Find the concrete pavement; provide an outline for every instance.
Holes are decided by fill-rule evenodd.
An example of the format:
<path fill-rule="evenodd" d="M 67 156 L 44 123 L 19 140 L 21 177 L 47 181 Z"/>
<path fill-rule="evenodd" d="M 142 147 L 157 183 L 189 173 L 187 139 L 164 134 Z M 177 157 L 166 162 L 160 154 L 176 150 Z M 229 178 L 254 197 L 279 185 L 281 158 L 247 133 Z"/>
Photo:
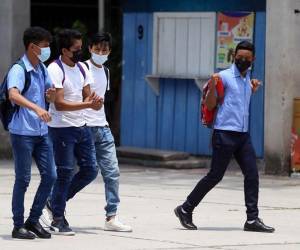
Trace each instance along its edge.
<path fill-rule="evenodd" d="M 14 177 L 12 161 L 0 161 L 0 250 L 20 249 L 41 250 L 111 250 L 128 250 L 150 250 L 165 249 L 180 250 L 184 249 L 255 250 L 293 250 L 300 250 L 300 179 L 281 177 L 261 176 L 260 203 L 260 215 L 264 222 L 276 228 L 276 232 L 272 234 L 253 233 L 242 231 L 245 215 L 243 188 L 243 177 L 239 171 L 229 171 L 220 184 L 208 194 L 195 211 L 194 222 L 200 229 L 196 231 L 183 230 L 173 212 L 174 207 L 182 201 L 207 170 L 203 169 L 183 170 L 153 169 L 131 166 L 121 166 L 121 197 L 120 216 L 121 220 L 133 226 L 133 233 L 119 233 L 103 231 L 104 215 L 104 187 L 100 176 L 68 204 L 67 211 L 67 217 L 77 236 L 55 236 L 50 240 L 36 239 L 32 241 L 14 240 L 10 237 L 12 228 L 11 211 L 11 194 Z M 26 216 L 28 214 L 39 179 L 38 171 L 34 167 L 32 180 L 26 196 Z"/>

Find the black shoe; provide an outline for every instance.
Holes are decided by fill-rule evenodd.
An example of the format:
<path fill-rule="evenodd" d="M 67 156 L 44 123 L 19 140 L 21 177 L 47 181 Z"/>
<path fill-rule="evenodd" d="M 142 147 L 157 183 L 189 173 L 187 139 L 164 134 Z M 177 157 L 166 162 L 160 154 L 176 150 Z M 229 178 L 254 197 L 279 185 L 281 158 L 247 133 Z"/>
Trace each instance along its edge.
<path fill-rule="evenodd" d="M 174 209 L 175 215 L 179 218 L 181 225 L 187 229 L 192 230 L 197 230 L 197 226 L 193 224 L 192 217 L 192 213 L 183 213 L 182 208 L 182 206 L 179 206 Z"/>
<path fill-rule="evenodd" d="M 51 238 L 51 234 L 44 229 L 39 222 L 34 223 L 29 221 L 26 221 L 25 224 L 25 228 L 29 231 L 35 234 L 38 238 L 47 239 Z"/>
<path fill-rule="evenodd" d="M 12 232 L 12 238 L 23 239 L 35 239 L 35 235 L 31 232 L 26 229 L 26 228 L 23 227 L 17 228 L 15 226 Z"/>
<path fill-rule="evenodd" d="M 63 220 L 65 225 L 69 227 L 69 224 L 65 216 L 63 216 Z"/>
<path fill-rule="evenodd" d="M 259 232 L 273 233 L 275 230 L 275 229 L 264 224 L 262 220 L 258 218 L 254 221 L 256 222 L 250 223 L 246 222 L 244 226 L 244 231 L 248 231 Z"/>
<path fill-rule="evenodd" d="M 53 212 L 50 201 L 48 200 L 47 199 L 46 208 L 51 217 L 51 221 L 53 218 Z M 68 227 L 69 225 L 69 224 L 66 218 L 65 219 L 65 215 L 63 216 L 64 222 Z M 66 215 L 66 210 L 65 213 Z"/>
<path fill-rule="evenodd" d="M 68 226 L 70 225 L 65 224 L 65 218 L 61 218 L 63 219 L 53 220 L 53 222 L 51 224 L 50 232 L 53 234 L 62 235 L 71 236 L 75 235 L 75 232 Z"/>

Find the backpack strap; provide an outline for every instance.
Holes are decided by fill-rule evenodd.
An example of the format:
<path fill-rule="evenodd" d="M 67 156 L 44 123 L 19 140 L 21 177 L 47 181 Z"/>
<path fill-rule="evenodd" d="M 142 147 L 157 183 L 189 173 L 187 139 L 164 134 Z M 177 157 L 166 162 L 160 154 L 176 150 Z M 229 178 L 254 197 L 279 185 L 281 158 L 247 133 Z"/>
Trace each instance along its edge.
<path fill-rule="evenodd" d="M 89 63 L 88 65 L 87 61 L 82 62 L 85 64 L 88 69 L 89 69 Z"/>
<path fill-rule="evenodd" d="M 56 59 L 54 62 L 59 66 L 63 73 L 63 77 L 62 84 L 63 85 L 65 81 L 65 73 L 62 63 L 60 59 Z"/>
<path fill-rule="evenodd" d="M 110 90 L 110 77 L 109 70 L 106 66 L 102 65 L 104 69 L 107 81 L 106 91 Z"/>
<path fill-rule="evenodd" d="M 21 59 L 20 59 L 14 64 L 17 64 L 21 66 L 23 68 L 24 72 L 25 79 L 24 86 L 23 90 L 21 91 L 21 95 L 24 95 L 28 90 L 30 86 L 31 82 L 31 77 L 30 72 L 28 72 L 25 65 L 23 60 Z M 15 110 L 18 114 L 20 107 L 19 105 L 15 105 Z"/>
<path fill-rule="evenodd" d="M 65 73 L 63 65 L 61 60 L 60 59 L 56 59 L 54 62 L 59 66 L 63 73 L 63 77 L 62 84 L 63 85 L 65 81 Z M 86 73 L 81 64 L 80 63 L 76 63 L 76 64 L 84 78 L 85 80 L 86 78 Z"/>
<path fill-rule="evenodd" d="M 22 96 L 23 95 L 26 93 L 30 86 L 31 82 L 31 78 L 30 71 L 29 73 L 26 69 L 26 67 L 23 60 L 21 59 L 20 59 L 14 64 L 17 64 L 21 66 L 23 68 L 25 77 L 24 87 L 22 91 L 21 92 Z"/>
<path fill-rule="evenodd" d="M 84 69 L 80 63 L 79 61 L 78 63 L 75 64 L 78 66 L 78 67 L 80 71 L 84 78 L 85 81 L 86 77 L 86 73 Z"/>

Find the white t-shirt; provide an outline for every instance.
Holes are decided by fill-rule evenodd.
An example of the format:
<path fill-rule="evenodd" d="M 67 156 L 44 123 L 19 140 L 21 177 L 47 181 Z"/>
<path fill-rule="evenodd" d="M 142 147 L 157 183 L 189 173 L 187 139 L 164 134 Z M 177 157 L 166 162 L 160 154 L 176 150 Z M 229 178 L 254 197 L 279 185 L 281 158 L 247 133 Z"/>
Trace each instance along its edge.
<path fill-rule="evenodd" d="M 64 100 L 72 102 L 83 102 L 83 96 L 82 94 L 83 88 L 89 84 L 91 84 L 92 80 L 90 73 L 86 66 L 82 63 L 80 63 L 86 74 L 85 80 L 78 66 L 71 67 L 67 65 L 62 62 L 63 67 L 65 72 L 65 79 L 63 84 L 63 72 L 56 62 L 52 62 L 48 67 L 48 72 L 51 79 L 56 89 L 57 88 L 64 88 Z M 52 102 L 50 105 L 49 111 L 52 117 L 52 121 L 48 123 L 48 126 L 53 127 L 80 127 L 86 124 L 83 113 L 84 113 L 84 109 L 75 111 L 57 111 L 54 104 Z"/>
<path fill-rule="evenodd" d="M 96 94 L 97 95 L 103 98 L 107 88 L 109 91 L 109 83 L 107 80 L 105 73 L 104 67 L 100 68 L 99 68 L 95 66 L 88 60 L 87 62 L 89 66 L 89 70 L 91 74 L 92 79 L 92 83 L 90 84 L 91 92 L 95 92 Z M 93 127 L 98 126 L 102 127 L 108 125 L 106 118 L 104 108 L 104 104 L 103 106 L 100 110 L 86 109 L 84 111 L 84 118 L 85 116 L 87 126 Z"/>

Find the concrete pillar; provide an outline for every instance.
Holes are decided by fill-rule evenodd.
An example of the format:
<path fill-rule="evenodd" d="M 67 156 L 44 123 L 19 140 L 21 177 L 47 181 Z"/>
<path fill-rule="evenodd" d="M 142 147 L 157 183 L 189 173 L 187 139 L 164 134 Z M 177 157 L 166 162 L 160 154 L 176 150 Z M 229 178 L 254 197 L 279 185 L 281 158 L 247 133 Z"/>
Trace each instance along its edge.
<path fill-rule="evenodd" d="M 267 18 L 266 37 L 266 57 L 265 112 L 265 152 L 266 172 L 274 174 L 287 174 L 289 170 L 290 156 L 290 145 L 293 105 L 293 97 L 300 97 L 300 43 L 300 15 L 295 13 L 295 9 L 300 9 L 300 0 L 267 0 L 267 7 L 266 14 Z"/>
<path fill-rule="evenodd" d="M 105 23 L 105 0 L 98 0 L 98 29 L 99 31 L 104 29 Z"/>
<path fill-rule="evenodd" d="M 1 82 L 10 65 L 14 61 L 23 54 L 24 48 L 22 39 L 24 30 L 30 26 L 30 0 L 0 0 L 0 32 L 1 36 L 0 43 L 0 53 L 1 57 L 0 64 L 0 80 Z M 8 133 L 3 131 L 2 126 L 0 126 L 0 157 L 8 158 L 11 153 L 9 144 Z"/>

